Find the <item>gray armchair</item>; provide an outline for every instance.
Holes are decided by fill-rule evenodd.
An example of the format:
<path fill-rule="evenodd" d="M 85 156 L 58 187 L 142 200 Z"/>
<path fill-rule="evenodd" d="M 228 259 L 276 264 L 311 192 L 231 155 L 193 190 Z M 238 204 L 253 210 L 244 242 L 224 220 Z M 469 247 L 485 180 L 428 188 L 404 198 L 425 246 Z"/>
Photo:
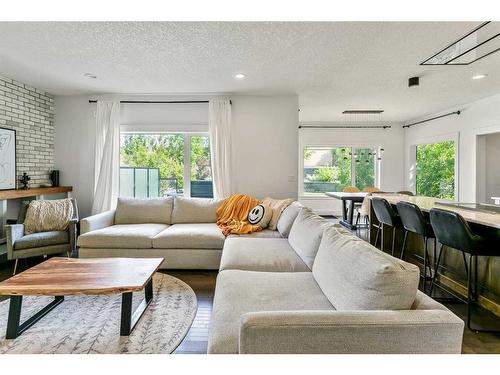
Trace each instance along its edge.
<path fill-rule="evenodd" d="M 76 250 L 76 245 L 77 231 L 76 226 L 78 222 L 78 210 L 76 200 L 71 198 L 73 206 L 73 217 L 70 222 L 68 228 L 64 231 L 51 231 L 28 234 L 24 234 L 24 224 L 28 203 L 23 203 L 18 217 L 17 224 L 10 225 L 6 225 L 7 258 L 11 261 L 15 259 L 14 274 L 16 273 L 18 260 L 35 256 L 65 253 L 70 257 Z"/>

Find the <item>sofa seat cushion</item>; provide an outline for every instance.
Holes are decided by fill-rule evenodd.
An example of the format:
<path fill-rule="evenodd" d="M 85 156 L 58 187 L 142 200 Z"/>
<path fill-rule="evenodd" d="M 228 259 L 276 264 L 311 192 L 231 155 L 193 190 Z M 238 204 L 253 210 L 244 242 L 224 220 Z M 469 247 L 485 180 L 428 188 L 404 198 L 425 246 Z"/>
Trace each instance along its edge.
<path fill-rule="evenodd" d="M 278 231 L 274 230 L 267 229 L 263 229 L 263 230 L 246 234 L 231 234 L 227 237 L 230 238 L 235 237 L 252 238 L 283 238 L 281 234 Z"/>
<path fill-rule="evenodd" d="M 405 310 L 410 309 L 415 300 L 419 281 L 419 269 L 416 265 L 408 263 L 383 252 L 366 242 L 351 235 L 345 235 L 336 228 L 332 227 L 325 231 L 313 267 L 313 274 L 320 287 L 337 310 Z"/>
<path fill-rule="evenodd" d="M 79 236 L 78 241 L 78 245 L 81 247 L 98 248 L 152 248 L 152 238 L 169 226 L 165 224 L 122 224 L 120 225 L 115 225 L 89 232 Z"/>
<path fill-rule="evenodd" d="M 311 272 L 298 272 L 292 273 L 276 272 L 260 272 L 233 270 L 226 270 L 219 273 L 217 280 L 208 347 L 208 353 L 238 353 L 239 347 L 239 337 L 241 318 L 244 313 L 263 311 L 328 310 L 335 310 L 315 281 Z"/>
<path fill-rule="evenodd" d="M 169 227 L 157 235 L 153 239 L 153 248 L 176 249 L 180 249 L 184 248 L 189 249 L 217 249 L 219 250 L 223 248 L 225 237 L 222 233 L 221 229 L 214 223 L 193 223 L 189 224 L 175 224 Z"/>
<path fill-rule="evenodd" d="M 311 270 L 307 266 L 289 245 L 287 239 L 281 238 L 259 238 L 237 237 L 226 238 L 223 251 L 220 267 L 220 271 L 230 269 L 269 272 L 307 272 Z"/>
<path fill-rule="evenodd" d="M 64 244 L 69 244 L 69 235 L 68 231 L 48 231 L 44 232 L 40 232 L 26 235 L 22 237 L 15 241 L 14 246 L 14 250 L 20 250 L 38 247 L 49 246 Z"/>

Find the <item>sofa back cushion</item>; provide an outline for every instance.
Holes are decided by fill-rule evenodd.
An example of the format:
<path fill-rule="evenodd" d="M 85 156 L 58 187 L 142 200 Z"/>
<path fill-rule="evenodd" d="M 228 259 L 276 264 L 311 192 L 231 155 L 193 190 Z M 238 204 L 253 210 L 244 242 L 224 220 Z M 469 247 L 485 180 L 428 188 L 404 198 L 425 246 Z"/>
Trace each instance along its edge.
<path fill-rule="evenodd" d="M 403 310 L 410 309 L 415 299 L 419 281 L 419 268 L 415 265 L 408 263 L 384 253 L 363 240 L 344 234 L 333 226 L 325 230 L 312 270 L 314 278 L 328 299 L 337 310 Z"/>
<path fill-rule="evenodd" d="M 181 223 L 215 223 L 217 220 L 217 208 L 223 203 L 223 199 L 192 198 L 183 197 L 175 197 L 174 202 L 174 206 L 172 216 L 172 224 Z"/>
<path fill-rule="evenodd" d="M 296 200 L 288 206 L 281 214 L 278 220 L 277 225 L 277 229 L 282 237 L 288 237 L 292 226 L 299 212 L 304 206 Z"/>
<path fill-rule="evenodd" d="M 173 205 L 173 197 L 159 198 L 121 198 L 118 198 L 118 200 L 115 216 L 115 224 L 139 224 L 148 223 L 171 224 L 171 220 Z"/>
<path fill-rule="evenodd" d="M 270 207 L 273 211 L 271 219 L 269 223 L 268 228 L 272 230 L 277 230 L 277 223 L 282 213 L 294 200 L 290 198 L 282 199 L 274 199 L 269 197 L 265 197 L 261 203 Z"/>
<path fill-rule="evenodd" d="M 319 247 L 324 229 L 330 225 L 327 220 L 313 213 L 310 209 L 304 208 L 298 214 L 294 221 L 289 233 L 288 240 L 289 244 L 309 268 L 312 269 L 315 257 Z"/>

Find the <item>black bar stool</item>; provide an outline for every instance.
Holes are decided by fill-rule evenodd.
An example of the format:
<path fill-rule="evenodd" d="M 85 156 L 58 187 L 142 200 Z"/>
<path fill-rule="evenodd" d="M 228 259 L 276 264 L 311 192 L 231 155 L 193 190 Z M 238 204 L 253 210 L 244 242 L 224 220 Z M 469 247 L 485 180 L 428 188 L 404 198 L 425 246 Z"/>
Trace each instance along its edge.
<path fill-rule="evenodd" d="M 467 327 L 471 330 L 471 304 L 476 301 L 479 294 L 478 287 L 478 277 L 477 256 L 494 256 L 495 254 L 488 250 L 488 243 L 484 237 L 474 234 L 468 224 L 460 214 L 451 211 L 434 208 L 430 210 L 430 221 L 435 233 L 437 239 L 441 244 L 439 254 L 436 262 L 434 275 L 430 289 L 431 296 L 435 284 L 437 272 L 441 261 L 444 246 L 450 247 L 458 250 L 462 252 L 467 278 Z M 469 254 L 469 261 L 467 261 L 465 253 Z"/>
<path fill-rule="evenodd" d="M 400 258 L 403 260 L 408 234 L 410 232 L 417 234 L 423 237 L 424 241 L 424 271 L 423 278 L 424 282 L 423 287 L 424 292 L 426 292 L 426 283 L 428 280 L 432 280 L 432 269 L 430 263 L 427 244 L 429 239 L 435 239 L 435 235 L 432 227 L 429 221 L 424 216 L 422 212 L 418 206 L 412 203 L 401 201 L 397 203 L 397 210 L 402 222 L 405 233 Z M 434 259 L 436 259 L 436 239 L 434 242 Z M 427 268 L 429 268 L 429 275 L 427 272 Z"/>
<path fill-rule="evenodd" d="M 393 227 L 392 234 L 392 250 L 391 252 L 394 257 L 395 244 L 396 232 L 396 228 L 402 228 L 402 225 L 400 217 L 387 200 L 379 197 L 373 197 L 372 200 L 372 206 L 374 210 L 376 216 L 379 223 L 377 230 L 375 242 L 375 247 L 378 241 L 379 233 L 382 229 L 381 240 L 381 250 L 384 251 L 384 235 L 383 226 L 386 225 Z"/>

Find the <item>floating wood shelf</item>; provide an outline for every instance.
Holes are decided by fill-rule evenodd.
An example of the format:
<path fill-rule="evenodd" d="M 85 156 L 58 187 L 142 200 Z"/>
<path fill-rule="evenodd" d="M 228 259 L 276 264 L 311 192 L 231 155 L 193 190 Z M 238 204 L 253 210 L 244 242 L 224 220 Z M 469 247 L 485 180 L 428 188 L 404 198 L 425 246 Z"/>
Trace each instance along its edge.
<path fill-rule="evenodd" d="M 59 187 L 44 187 L 32 188 L 24 190 L 25 189 L 0 190 L 0 200 L 15 199 L 44 195 L 72 192 L 72 186 L 61 186 Z"/>

